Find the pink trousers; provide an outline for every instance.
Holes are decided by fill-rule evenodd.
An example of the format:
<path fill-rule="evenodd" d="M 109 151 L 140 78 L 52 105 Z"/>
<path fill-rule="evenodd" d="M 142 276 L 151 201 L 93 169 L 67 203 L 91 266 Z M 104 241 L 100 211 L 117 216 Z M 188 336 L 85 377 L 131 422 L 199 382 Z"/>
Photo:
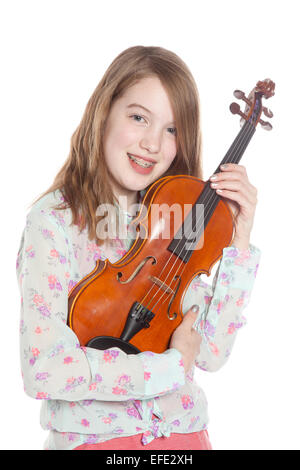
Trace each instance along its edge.
<path fill-rule="evenodd" d="M 84 444 L 74 449 L 75 450 L 164 450 L 212 450 L 212 448 L 207 431 L 203 431 L 186 434 L 181 434 L 173 433 L 168 437 L 162 437 L 156 438 L 147 445 L 142 445 L 141 440 L 142 434 L 126 437 L 117 438 L 109 440 L 108 441 L 96 444 Z"/>

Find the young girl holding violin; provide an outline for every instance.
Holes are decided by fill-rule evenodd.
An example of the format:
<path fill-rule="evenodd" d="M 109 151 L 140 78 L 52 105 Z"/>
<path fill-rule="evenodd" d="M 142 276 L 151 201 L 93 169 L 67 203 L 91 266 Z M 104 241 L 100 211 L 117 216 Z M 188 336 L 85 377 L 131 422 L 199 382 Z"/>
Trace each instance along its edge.
<path fill-rule="evenodd" d="M 195 366 L 204 371 L 216 371 L 225 363 L 231 352 L 237 331 L 246 323 L 242 313 L 249 301 L 259 262 L 260 250 L 249 243 L 257 200 L 257 189 L 249 182 L 245 168 L 238 164 L 229 164 L 211 178 L 211 186 L 226 200 L 235 216 L 235 234 L 231 246 L 225 248 L 211 287 L 197 276 L 191 283 L 184 297 L 184 319 L 173 333 L 167 350 L 160 354 L 148 351 L 130 355 L 115 347 L 103 350 L 82 346 L 73 330 L 67 325 L 68 311 L 68 293 L 79 281 L 93 270 L 98 259 L 116 262 L 131 248 L 136 235 L 130 233 L 123 239 L 116 234 L 105 239 L 97 237 L 97 224 L 105 217 L 96 215 L 98 206 L 109 204 L 116 208 L 127 228 L 135 216 L 133 204 L 141 202 L 146 190 L 162 176 L 182 174 L 197 176 L 202 179 L 199 99 L 196 84 L 187 66 L 177 55 L 163 48 L 136 46 L 123 51 L 111 64 L 89 100 L 80 124 L 72 136 L 69 156 L 49 189 L 34 202 L 28 214 L 18 254 L 17 272 L 21 295 L 21 324 L 20 328 L 22 372 L 26 394 L 42 401 L 41 426 L 50 431 L 44 449 L 94 449 L 211 449 L 207 428 L 208 418 L 206 397 L 194 380 Z"/>

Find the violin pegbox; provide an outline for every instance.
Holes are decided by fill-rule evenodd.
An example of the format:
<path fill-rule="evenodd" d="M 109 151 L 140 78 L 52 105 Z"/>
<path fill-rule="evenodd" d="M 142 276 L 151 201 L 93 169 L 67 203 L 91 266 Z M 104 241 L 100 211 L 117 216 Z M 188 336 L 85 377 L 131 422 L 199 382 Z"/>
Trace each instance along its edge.
<path fill-rule="evenodd" d="M 264 130 L 272 130 L 272 126 L 269 122 L 259 119 L 262 113 L 269 118 L 273 117 L 272 111 L 262 105 L 262 99 L 263 97 L 267 99 L 275 95 L 275 83 L 268 79 L 264 79 L 266 80 L 257 82 L 256 86 L 250 93 L 247 98 L 244 92 L 240 90 L 234 90 L 234 96 L 238 99 L 243 100 L 246 104 L 244 112 L 242 112 L 238 103 L 231 103 L 230 110 L 233 114 L 237 114 L 241 116 L 241 126 L 246 121 L 250 122 L 255 128 L 259 122 Z"/>

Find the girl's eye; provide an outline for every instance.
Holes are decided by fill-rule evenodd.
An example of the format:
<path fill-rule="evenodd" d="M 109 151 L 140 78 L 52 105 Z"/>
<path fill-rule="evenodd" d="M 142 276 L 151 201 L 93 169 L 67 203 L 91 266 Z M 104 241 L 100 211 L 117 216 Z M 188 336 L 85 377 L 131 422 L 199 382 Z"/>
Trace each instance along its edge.
<path fill-rule="evenodd" d="M 170 133 L 176 136 L 177 135 L 177 131 L 176 128 L 168 128 L 169 131 L 172 131 Z"/>
<path fill-rule="evenodd" d="M 134 114 L 129 117 L 133 118 L 136 122 L 143 122 L 140 120 L 144 120 L 145 119 L 141 116 L 136 114 Z M 176 128 L 168 128 L 168 132 L 169 130 L 171 134 L 175 136 L 177 135 L 177 131 Z"/>
<path fill-rule="evenodd" d="M 136 122 L 141 122 L 141 119 L 145 119 L 141 116 L 136 114 L 129 116 L 135 119 L 134 120 L 138 121 Z M 136 119 L 137 118 L 139 119 Z"/>

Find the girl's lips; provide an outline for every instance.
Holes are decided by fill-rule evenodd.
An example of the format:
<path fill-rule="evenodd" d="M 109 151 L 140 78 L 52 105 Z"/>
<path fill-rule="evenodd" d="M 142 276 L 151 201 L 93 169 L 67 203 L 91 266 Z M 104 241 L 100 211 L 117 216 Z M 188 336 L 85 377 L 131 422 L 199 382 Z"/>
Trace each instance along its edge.
<path fill-rule="evenodd" d="M 129 153 L 126 154 L 129 155 L 130 155 L 136 158 L 144 160 L 151 163 L 156 163 L 156 161 L 150 158 L 146 157 L 144 157 L 137 155 Z"/>
<path fill-rule="evenodd" d="M 151 173 L 155 165 L 151 165 L 150 167 L 143 167 L 138 164 L 128 157 L 129 162 L 131 166 L 137 173 L 141 174 L 146 175 Z"/>

